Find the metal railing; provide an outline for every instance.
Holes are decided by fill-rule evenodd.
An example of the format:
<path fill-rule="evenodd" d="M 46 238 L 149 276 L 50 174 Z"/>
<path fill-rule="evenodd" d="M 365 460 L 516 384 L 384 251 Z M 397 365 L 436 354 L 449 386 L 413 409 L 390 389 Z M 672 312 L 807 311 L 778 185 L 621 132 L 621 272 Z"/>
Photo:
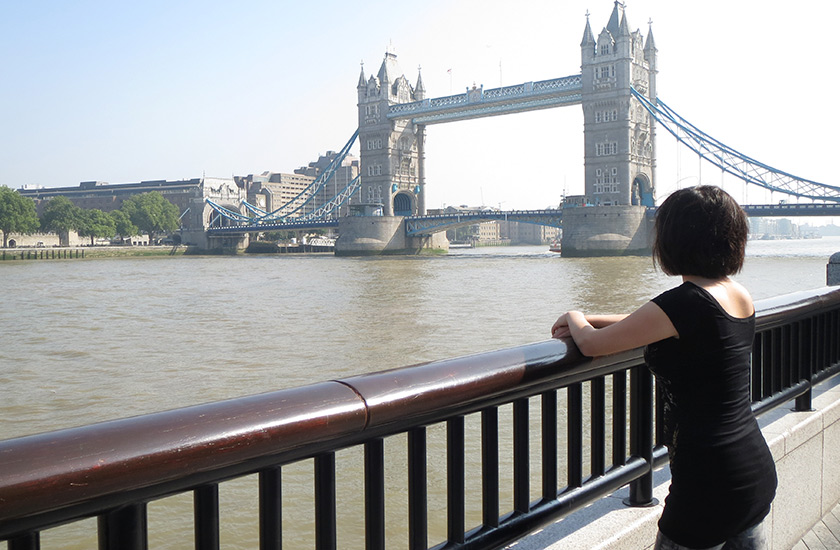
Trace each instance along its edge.
<path fill-rule="evenodd" d="M 407 479 L 407 546 L 412 549 L 429 548 L 428 429 L 445 424 L 446 497 L 445 539 L 434 548 L 498 548 L 629 483 L 631 505 L 646 505 L 652 501 L 652 468 L 668 459 L 663 447 L 654 444 L 657 410 L 653 381 L 639 349 L 597 359 L 583 358 L 569 341 L 549 341 L 203 405 L 8 440 L 0 442 L 0 540 L 8 540 L 8 550 L 40 549 L 40 533 L 48 528 L 97 516 L 99 549 L 141 550 L 148 546 L 147 504 L 183 492 L 193 492 L 195 549 L 220 548 L 219 486 L 222 482 L 250 474 L 258 474 L 260 549 L 280 549 L 283 543 L 281 467 L 312 458 L 316 549 L 336 549 L 339 512 L 336 491 L 336 453 L 346 447 L 364 448 L 364 546 L 368 549 L 386 548 L 386 509 L 385 442 L 397 436 L 407 439 L 406 460 L 401 464 Z M 754 410 L 758 414 L 795 398 L 798 410 L 809 410 L 811 386 L 839 372 L 840 290 L 821 289 L 759 301 L 752 381 Z M 465 443 L 480 447 L 480 524 L 467 526 L 467 498 L 465 456 Z M 505 510 L 500 502 L 500 430 L 512 433 L 512 506 Z M 465 430 L 465 417 L 480 418 L 480 430 Z M 566 453 L 557 450 L 560 433 L 565 436 Z M 540 456 L 540 467 L 532 469 L 532 454 Z M 540 449 L 531 449 L 536 432 Z M 538 498 L 530 487 L 538 479 Z M 349 510 L 357 522 L 362 511 Z"/>

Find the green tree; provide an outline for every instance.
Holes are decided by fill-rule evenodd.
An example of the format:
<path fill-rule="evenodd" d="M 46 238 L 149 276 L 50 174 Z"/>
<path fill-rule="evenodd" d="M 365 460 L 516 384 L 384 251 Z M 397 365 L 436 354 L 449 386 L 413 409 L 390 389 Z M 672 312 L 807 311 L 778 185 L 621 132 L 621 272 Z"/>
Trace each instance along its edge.
<path fill-rule="evenodd" d="M 53 231 L 60 234 L 79 229 L 82 223 L 83 211 L 64 196 L 57 196 L 50 199 L 45 206 L 43 214 L 41 217 L 41 226 L 48 231 Z"/>
<path fill-rule="evenodd" d="M 139 234 L 139 228 L 133 224 L 127 214 L 121 210 L 114 210 L 108 213 L 113 220 L 115 225 L 115 234 L 124 238 L 133 236 Z"/>
<path fill-rule="evenodd" d="M 116 233 L 116 222 L 109 214 L 97 209 L 81 211 L 81 223 L 79 229 L 79 236 L 89 236 L 91 240 L 91 246 L 95 245 L 95 238 L 113 238 Z"/>
<path fill-rule="evenodd" d="M 28 197 L 24 197 L 18 193 L 4 186 L 0 186 L 0 229 L 3 233 L 3 248 L 7 247 L 9 234 L 13 232 L 19 233 L 30 234 L 36 231 L 39 227 L 39 222 L 34 201 Z"/>
<path fill-rule="evenodd" d="M 158 192 L 153 191 L 131 197 L 123 202 L 121 209 L 126 213 L 133 224 L 137 226 L 139 230 L 148 234 L 151 243 L 155 242 L 158 234 L 174 231 L 179 227 L 179 212 L 177 207 L 168 201 Z"/>

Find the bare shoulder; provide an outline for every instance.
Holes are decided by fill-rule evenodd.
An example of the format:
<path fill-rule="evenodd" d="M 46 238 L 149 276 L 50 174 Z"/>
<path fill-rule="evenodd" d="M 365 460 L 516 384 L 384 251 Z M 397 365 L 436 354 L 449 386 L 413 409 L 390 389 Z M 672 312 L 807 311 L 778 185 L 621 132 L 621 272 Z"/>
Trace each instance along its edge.
<path fill-rule="evenodd" d="M 743 318 L 750 317 L 754 312 L 754 307 L 752 297 L 746 288 L 738 282 L 728 278 L 727 279 L 716 281 L 712 281 L 700 285 L 711 294 L 725 311 L 730 315 L 737 318 Z"/>

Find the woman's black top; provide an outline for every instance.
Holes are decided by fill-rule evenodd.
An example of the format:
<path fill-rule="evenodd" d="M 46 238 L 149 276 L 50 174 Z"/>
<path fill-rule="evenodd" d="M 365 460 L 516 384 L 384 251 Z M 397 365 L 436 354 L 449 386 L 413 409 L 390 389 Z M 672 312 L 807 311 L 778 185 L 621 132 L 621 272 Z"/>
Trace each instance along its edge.
<path fill-rule="evenodd" d="M 687 282 L 656 297 L 652 301 L 664 311 L 675 327 L 679 336 L 648 345 L 645 354 L 646 362 L 658 381 L 664 404 L 664 441 L 669 451 L 672 481 L 659 524 L 661 532 L 675 542 L 690 548 L 705 548 L 716 545 L 757 524 L 769 513 L 777 482 L 774 461 L 751 410 L 750 397 L 750 359 L 755 329 L 755 316 L 737 318 L 729 315 L 707 291 L 692 283 Z"/>

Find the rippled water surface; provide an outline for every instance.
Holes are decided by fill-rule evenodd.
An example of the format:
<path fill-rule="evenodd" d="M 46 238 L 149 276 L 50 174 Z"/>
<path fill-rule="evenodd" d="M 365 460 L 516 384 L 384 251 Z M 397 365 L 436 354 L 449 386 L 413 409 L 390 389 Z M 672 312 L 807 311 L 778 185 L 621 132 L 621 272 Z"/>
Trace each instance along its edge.
<path fill-rule="evenodd" d="M 454 251 L 443 257 L 338 258 L 331 256 L 194 257 L 12 262 L 0 263 L 2 290 L 0 362 L 0 439 L 310 383 L 338 377 L 544 340 L 555 317 L 567 309 L 604 312 L 626 312 L 679 281 L 655 270 L 649 258 L 568 259 L 546 251 L 547 247 L 498 247 Z M 827 257 L 840 249 L 838 238 L 811 240 L 750 242 L 746 267 L 738 278 L 758 299 L 824 285 Z M 230 499 L 228 517 L 243 516 L 241 529 L 224 535 L 227 548 L 252 548 L 257 522 L 240 499 L 255 498 L 255 481 L 243 480 L 240 496 Z M 169 537 L 183 536 L 186 542 L 157 542 L 155 548 L 189 547 L 191 527 L 162 520 Z M 150 510 L 151 524 L 171 514 L 156 504 Z M 302 525 L 310 521 L 303 506 L 296 521 Z M 359 469 L 360 459 L 351 457 L 346 461 Z M 165 506 L 192 506 L 175 500 Z M 283 475 L 295 476 L 294 467 Z"/>

